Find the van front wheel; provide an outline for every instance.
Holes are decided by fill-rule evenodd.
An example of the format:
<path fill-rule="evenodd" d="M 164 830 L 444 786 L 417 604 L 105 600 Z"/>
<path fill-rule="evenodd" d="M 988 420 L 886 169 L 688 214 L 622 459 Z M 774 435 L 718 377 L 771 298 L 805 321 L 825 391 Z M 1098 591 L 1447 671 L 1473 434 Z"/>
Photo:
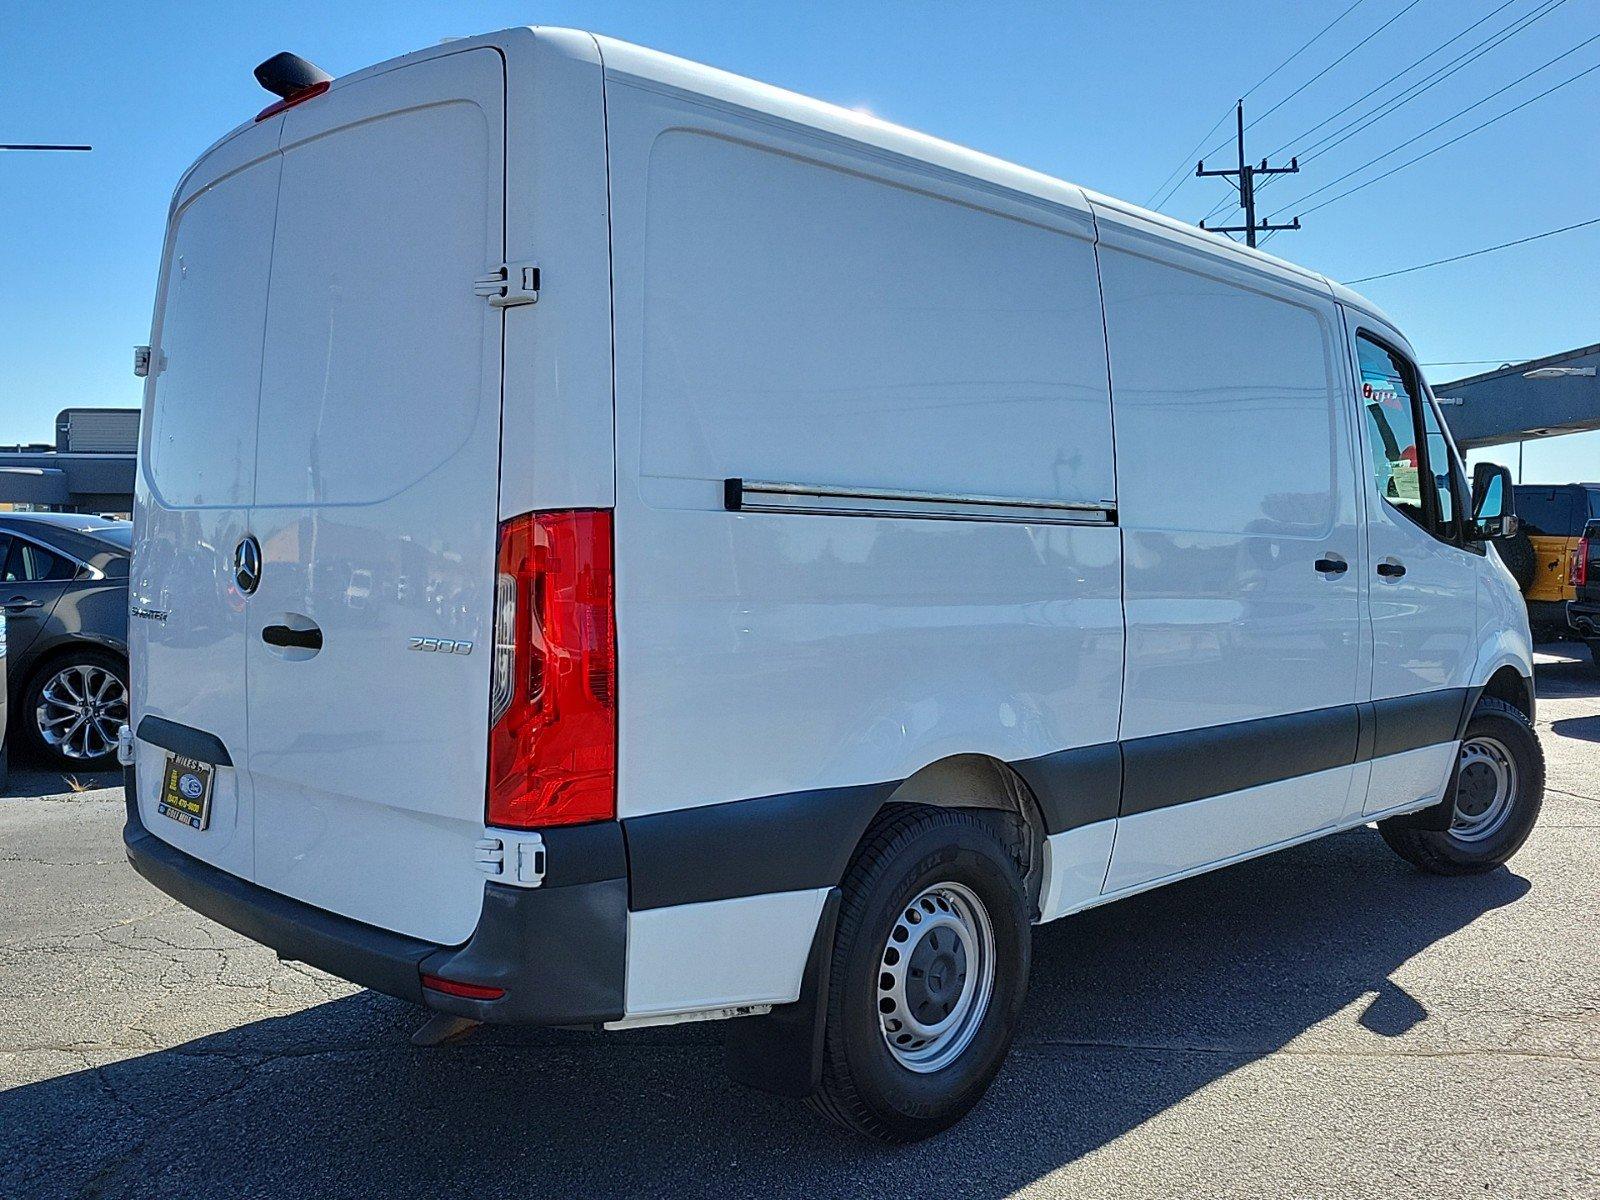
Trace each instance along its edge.
<path fill-rule="evenodd" d="M 866 1135 L 894 1143 L 919 1139 L 948 1128 L 977 1104 L 997 1074 L 1009 1050 L 1026 989 L 1032 938 L 1022 877 L 988 814 L 975 810 L 917 809 L 894 812 L 869 833 L 844 880 L 827 1000 L 822 1080 L 810 1104 L 829 1118 Z"/>
<path fill-rule="evenodd" d="M 1468 724 L 1460 746 L 1449 829 L 1433 830 L 1407 827 L 1404 817 L 1378 822 L 1379 833 L 1395 852 L 1415 865 L 1434 874 L 1457 875 L 1485 872 L 1505 863 L 1516 853 L 1531 833 L 1542 806 L 1546 767 L 1538 738 L 1524 713 L 1493 696 L 1481 699 Z"/>

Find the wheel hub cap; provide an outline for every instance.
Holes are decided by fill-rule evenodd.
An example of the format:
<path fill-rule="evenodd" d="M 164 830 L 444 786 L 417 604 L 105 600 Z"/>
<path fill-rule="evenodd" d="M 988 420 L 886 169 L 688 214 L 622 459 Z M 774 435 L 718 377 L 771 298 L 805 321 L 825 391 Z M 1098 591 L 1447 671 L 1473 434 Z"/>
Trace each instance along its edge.
<path fill-rule="evenodd" d="M 1507 748 L 1495 738 L 1477 737 L 1463 742 L 1460 753 L 1451 829 L 1451 835 L 1460 841 L 1477 842 L 1491 837 L 1503 827 L 1511 813 L 1517 790 L 1516 766 Z"/>
<path fill-rule="evenodd" d="M 889 1050 L 900 1064 L 920 1073 L 936 1071 L 957 1057 L 972 1040 L 983 1020 L 994 986 L 995 946 L 992 924 L 980 900 L 965 886 L 947 882 L 925 889 L 898 915 L 881 954 L 877 992 L 880 1028 Z"/>

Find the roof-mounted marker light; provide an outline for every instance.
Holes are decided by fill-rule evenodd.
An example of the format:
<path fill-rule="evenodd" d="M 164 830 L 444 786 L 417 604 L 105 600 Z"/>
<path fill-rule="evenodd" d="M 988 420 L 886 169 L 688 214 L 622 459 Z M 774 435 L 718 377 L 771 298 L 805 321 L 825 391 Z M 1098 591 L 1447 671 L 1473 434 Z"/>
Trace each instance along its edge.
<path fill-rule="evenodd" d="M 327 91 L 334 77 L 304 59 L 289 52 L 281 52 L 256 66 L 254 76 L 264 89 L 282 98 L 261 111 L 254 119 L 258 122 Z"/>

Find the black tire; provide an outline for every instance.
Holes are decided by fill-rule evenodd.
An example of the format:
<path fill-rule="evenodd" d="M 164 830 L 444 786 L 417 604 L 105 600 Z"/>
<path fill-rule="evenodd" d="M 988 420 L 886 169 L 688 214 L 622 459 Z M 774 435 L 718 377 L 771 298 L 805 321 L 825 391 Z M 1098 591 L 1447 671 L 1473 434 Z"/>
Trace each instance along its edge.
<path fill-rule="evenodd" d="M 114 676 L 121 687 L 123 699 L 122 707 L 111 716 L 117 724 L 128 720 L 126 703 L 128 680 L 128 666 L 126 660 L 100 649 L 85 647 L 46 661 L 33 675 L 24 694 L 22 704 L 14 719 L 30 749 L 53 767 L 67 771 L 87 771 L 111 769 L 116 763 L 114 733 L 110 748 L 104 753 L 87 756 L 68 754 L 46 740 L 40 728 L 40 709 L 45 702 L 44 689 L 62 670 L 80 667 L 104 671 Z"/>
<path fill-rule="evenodd" d="M 1525 593 L 1533 585 L 1537 571 L 1537 558 L 1529 535 L 1520 529 L 1510 538 L 1496 541 L 1496 550 L 1512 575 L 1521 591 Z"/>
<path fill-rule="evenodd" d="M 1515 787 L 1510 790 L 1510 804 L 1502 823 L 1486 836 L 1466 841 L 1455 831 L 1406 828 L 1402 817 L 1379 822 L 1378 829 L 1388 845 L 1403 858 L 1422 869 L 1439 875 L 1460 875 L 1487 872 L 1505 863 L 1519 850 L 1533 830 L 1541 809 L 1545 783 L 1545 761 L 1537 735 L 1523 712 L 1494 697 L 1481 698 L 1464 734 L 1463 746 L 1481 737 L 1504 749 L 1515 769 Z M 1458 779 L 1451 800 L 1458 816 L 1463 803 L 1462 786 L 1473 787 L 1471 780 Z"/>
<path fill-rule="evenodd" d="M 1031 956 L 1031 930 L 1024 882 L 996 827 L 1001 816 L 970 810 L 907 808 L 888 812 L 868 833 L 844 879 L 826 1003 L 824 1057 L 820 1088 L 807 1102 L 823 1115 L 859 1133 L 887 1142 L 915 1141 L 949 1128 L 978 1103 L 997 1074 L 1009 1050 L 1026 990 Z M 993 982 L 986 1007 L 973 1010 L 970 1038 L 949 1062 L 922 1073 L 907 1066 L 890 1049 L 880 1017 L 879 1003 L 889 1003 L 880 987 L 895 931 L 912 929 L 909 906 L 928 889 L 952 884 L 978 902 L 993 934 Z M 913 935 L 904 943 L 917 951 L 935 939 L 933 918 L 921 937 Z M 913 951 L 906 951 L 906 971 L 912 971 Z"/>

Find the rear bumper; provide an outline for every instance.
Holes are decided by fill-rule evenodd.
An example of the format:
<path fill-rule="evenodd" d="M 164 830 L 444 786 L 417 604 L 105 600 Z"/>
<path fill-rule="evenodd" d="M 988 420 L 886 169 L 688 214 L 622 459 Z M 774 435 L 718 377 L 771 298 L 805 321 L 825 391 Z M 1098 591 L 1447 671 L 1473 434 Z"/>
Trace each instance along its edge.
<path fill-rule="evenodd" d="M 1581 599 L 1568 602 L 1566 609 L 1567 624 L 1577 635 L 1586 639 L 1600 637 L 1600 603 Z"/>
<path fill-rule="evenodd" d="M 1527 600 L 1527 607 L 1530 626 L 1537 631 L 1542 631 L 1545 636 L 1560 636 L 1568 627 L 1567 600 Z"/>
<path fill-rule="evenodd" d="M 157 838 L 141 823 L 131 768 L 125 770 L 127 817 L 123 835 L 128 861 L 141 876 L 188 907 L 276 951 L 281 959 L 304 962 L 357 984 L 439 1011 L 488 1022 L 548 1025 L 596 1025 L 623 1017 L 627 907 L 626 867 L 620 826 L 613 823 L 546 832 L 549 867 L 544 885 L 531 889 L 486 882 L 482 913 L 472 937 L 461 946 L 443 946 L 363 924 L 273 892 L 215 868 Z M 421 974 L 503 988 L 506 994 L 496 1000 L 472 1000 L 422 988 Z"/>

